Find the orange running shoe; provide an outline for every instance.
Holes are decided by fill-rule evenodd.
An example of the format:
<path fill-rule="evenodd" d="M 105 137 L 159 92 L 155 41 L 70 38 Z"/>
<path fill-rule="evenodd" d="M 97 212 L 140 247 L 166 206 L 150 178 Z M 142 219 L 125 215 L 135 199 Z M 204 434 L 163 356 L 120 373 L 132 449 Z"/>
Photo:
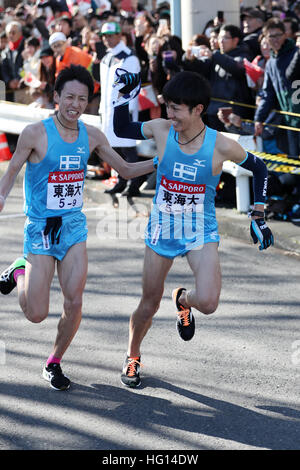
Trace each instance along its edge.
<path fill-rule="evenodd" d="M 192 313 L 191 308 L 187 308 L 182 305 L 178 300 L 180 297 L 183 291 L 186 291 L 186 289 L 181 287 L 173 290 L 172 295 L 173 300 L 176 306 L 177 312 L 177 318 L 176 327 L 178 332 L 180 336 L 184 341 L 188 341 L 192 339 L 194 335 L 195 331 L 195 322 L 194 317 Z"/>

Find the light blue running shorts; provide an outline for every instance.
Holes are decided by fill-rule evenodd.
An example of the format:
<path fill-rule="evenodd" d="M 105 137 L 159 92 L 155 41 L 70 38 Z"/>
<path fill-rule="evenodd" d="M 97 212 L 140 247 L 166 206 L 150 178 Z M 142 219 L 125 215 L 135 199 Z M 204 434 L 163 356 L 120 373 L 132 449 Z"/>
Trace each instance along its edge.
<path fill-rule="evenodd" d="M 28 253 L 52 256 L 61 261 L 72 246 L 81 242 L 86 241 L 88 232 L 86 217 L 81 211 L 76 211 L 62 217 L 62 223 L 58 239 L 52 243 L 51 234 L 45 236 L 44 231 L 47 223 L 47 219 L 43 219 L 27 218 L 24 228 L 24 257 L 27 258 Z"/>

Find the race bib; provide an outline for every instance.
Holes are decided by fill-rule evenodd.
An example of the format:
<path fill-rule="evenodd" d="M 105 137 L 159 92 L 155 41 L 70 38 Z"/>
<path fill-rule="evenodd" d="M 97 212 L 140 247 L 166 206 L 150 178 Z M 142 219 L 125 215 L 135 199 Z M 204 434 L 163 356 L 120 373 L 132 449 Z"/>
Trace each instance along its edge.
<path fill-rule="evenodd" d="M 83 202 L 83 192 L 84 174 L 84 170 L 79 171 L 64 171 L 50 172 L 48 178 L 47 201 L 47 209 L 57 210 L 64 209 L 64 210 L 82 206 Z"/>
<path fill-rule="evenodd" d="M 158 190 L 156 202 L 160 211 L 163 212 L 176 214 L 177 213 L 202 212 L 205 196 L 206 185 L 192 184 L 177 181 L 169 180 L 164 177 L 163 176 Z"/>

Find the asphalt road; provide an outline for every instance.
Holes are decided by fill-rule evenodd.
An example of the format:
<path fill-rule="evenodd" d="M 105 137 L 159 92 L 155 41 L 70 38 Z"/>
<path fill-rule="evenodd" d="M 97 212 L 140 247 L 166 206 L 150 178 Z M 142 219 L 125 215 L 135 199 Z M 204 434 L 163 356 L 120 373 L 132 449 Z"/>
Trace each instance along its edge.
<path fill-rule="evenodd" d="M 141 275 L 144 245 L 141 237 L 146 219 L 129 213 L 126 222 L 124 214 L 118 219 L 110 206 L 97 207 L 94 201 L 86 201 L 85 207 L 89 228 L 88 250 L 89 254 L 89 271 L 84 300 L 83 317 L 80 328 L 62 363 L 63 369 L 73 382 L 68 392 L 54 392 L 41 377 L 43 364 L 51 351 L 61 310 L 62 300 L 56 276 L 53 282 L 49 318 L 40 324 L 31 324 L 23 316 L 18 306 L 15 290 L 7 297 L 1 296 L 0 371 L 0 450 L 89 450 L 108 451 L 100 456 L 109 455 L 109 451 L 148 450 L 227 450 L 300 449 L 300 421 L 299 379 L 300 363 L 299 298 L 300 273 L 299 259 L 273 248 L 262 254 L 249 243 L 224 237 L 220 245 L 223 280 L 221 300 L 217 312 L 210 316 L 196 314 L 196 332 L 192 341 L 186 344 L 178 337 L 175 327 L 175 314 L 171 299 L 172 289 L 179 285 L 191 286 L 192 278 L 185 259 L 177 259 L 167 279 L 163 301 L 142 347 L 142 387 L 136 390 L 124 388 L 120 382 L 120 372 L 126 350 L 129 315 L 136 306 L 141 292 Z M 22 214 L 22 189 L 16 186 L 9 198 L 4 212 L 0 213 L 1 271 L 21 254 L 24 218 Z"/>

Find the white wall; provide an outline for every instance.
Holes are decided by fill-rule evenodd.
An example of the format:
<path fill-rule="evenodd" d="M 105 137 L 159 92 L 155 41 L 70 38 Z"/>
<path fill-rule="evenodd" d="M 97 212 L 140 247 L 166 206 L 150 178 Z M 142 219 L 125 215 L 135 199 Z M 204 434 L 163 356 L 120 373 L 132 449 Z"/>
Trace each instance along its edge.
<path fill-rule="evenodd" d="M 224 11 L 224 18 L 226 23 L 235 24 L 236 26 L 240 26 L 240 0 L 181 0 L 181 10 L 182 36 L 183 48 L 185 49 L 190 41 L 194 34 L 201 34 L 207 22 L 211 19 L 215 18 L 218 10 Z"/>
<path fill-rule="evenodd" d="M 242 0 L 241 2 L 241 6 L 246 7 L 244 8 L 248 7 L 252 7 L 253 8 L 257 6 L 259 2 L 257 1 L 259 0 Z"/>

